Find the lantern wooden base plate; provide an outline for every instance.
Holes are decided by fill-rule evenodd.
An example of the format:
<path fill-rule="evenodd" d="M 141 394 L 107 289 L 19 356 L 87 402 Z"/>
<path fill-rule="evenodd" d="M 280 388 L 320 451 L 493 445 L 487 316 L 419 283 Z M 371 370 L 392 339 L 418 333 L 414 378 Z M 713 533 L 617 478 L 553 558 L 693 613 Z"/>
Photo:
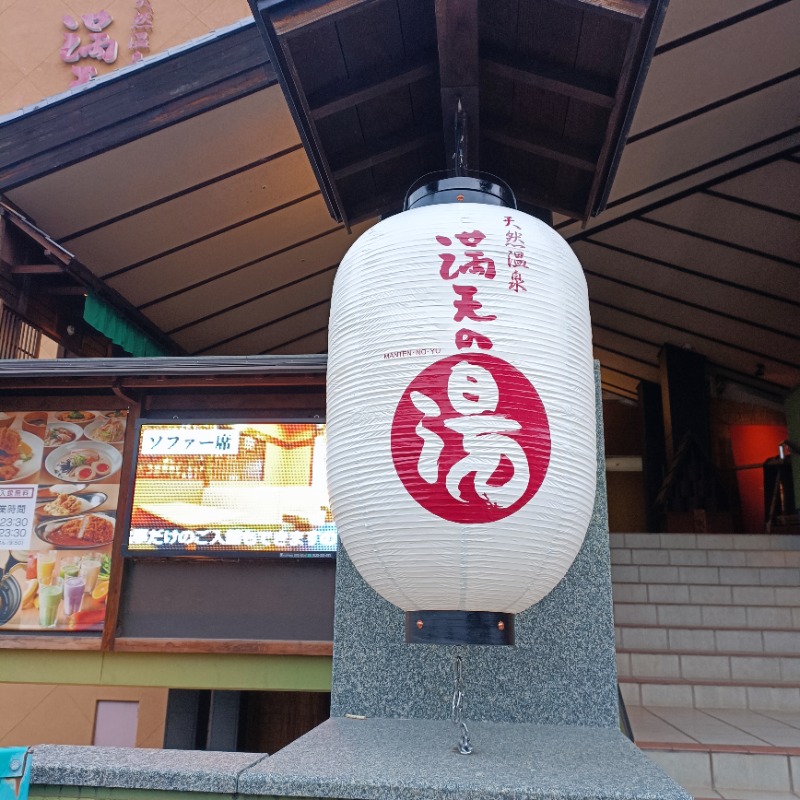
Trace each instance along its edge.
<path fill-rule="evenodd" d="M 514 645 L 514 614 L 498 612 L 456 611 L 423 611 L 406 612 L 406 642 L 410 644 L 483 645 Z"/>

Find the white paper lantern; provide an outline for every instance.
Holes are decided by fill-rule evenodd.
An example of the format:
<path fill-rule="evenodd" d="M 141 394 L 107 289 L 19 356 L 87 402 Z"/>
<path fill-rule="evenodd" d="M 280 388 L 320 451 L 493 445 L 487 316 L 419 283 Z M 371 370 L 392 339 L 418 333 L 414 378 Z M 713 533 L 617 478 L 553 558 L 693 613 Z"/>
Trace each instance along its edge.
<path fill-rule="evenodd" d="M 549 593 L 566 573 L 582 544 L 593 508 L 596 465 L 595 397 L 587 288 L 579 262 L 562 238 L 543 222 L 511 208 L 473 203 L 419 207 L 382 221 L 359 238 L 341 262 L 334 285 L 329 333 L 328 404 L 328 481 L 334 515 L 343 544 L 359 572 L 380 595 L 406 611 L 447 610 L 519 613 Z"/>

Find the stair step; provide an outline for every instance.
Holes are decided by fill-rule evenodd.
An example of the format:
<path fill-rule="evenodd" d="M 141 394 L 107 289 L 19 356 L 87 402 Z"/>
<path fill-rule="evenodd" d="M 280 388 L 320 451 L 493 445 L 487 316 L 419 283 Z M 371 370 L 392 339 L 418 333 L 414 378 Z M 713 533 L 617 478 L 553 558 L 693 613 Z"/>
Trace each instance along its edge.
<path fill-rule="evenodd" d="M 616 624 L 677 626 L 692 627 L 764 629 L 793 629 L 800 620 L 800 609 L 771 606 L 727 605 L 695 605 L 691 604 L 631 603 L 616 602 L 614 606 L 614 618 Z"/>
<path fill-rule="evenodd" d="M 755 681 L 709 680 L 693 679 L 638 677 L 619 677 L 620 688 L 626 707 L 646 706 L 661 706 L 673 708 L 724 709 L 771 711 L 800 712 L 800 684 L 761 683 Z"/>
<path fill-rule="evenodd" d="M 718 585 L 733 586 L 737 585 L 758 586 L 784 586 L 797 587 L 800 583 L 800 567 L 746 567 L 700 566 L 612 564 L 611 569 L 612 581 L 616 583 L 636 583 Z"/>
<path fill-rule="evenodd" d="M 635 740 L 639 743 L 646 743 L 663 748 L 678 746 L 685 749 L 701 751 L 721 747 L 728 750 L 735 749 L 741 752 L 766 752 L 769 747 L 789 755 L 800 755 L 800 713 L 723 709 L 694 709 L 651 706 L 631 708 L 629 716 Z"/>
<path fill-rule="evenodd" d="M 639 745 L 652 760 L 696 797 L 714 797 L 706 792 L 715 792 L 724 798 L 754 800 L 762 795 L 754 793 L 769 792 L 779 793 L 777 797 L 796 797 L 792 792 L 792 782 L 798 778 L 797 757 L 782 753 L 752 753 L 733 751 L 697 751 L 675 748 L 651 747 L 644 743 Z"/>
<path fill-rule="evenodd" d="M 616 624 L 616 648 L 627 651 L 693 652 L 739 654 L 774 654 L 795 655 L 800 654 L 800 631 L 791 629 L 714 628 L 698 626 L 644 626 Z"/>
<path fill-rule="evenodd" d="M 800 800 L 800 536 L 717 534 L 611 534 L 611 555 L 618 675 L 637 745 L 699 800 Z"/>
<path fill-rule="evenodd" d="M 800 550 L 800 536 L 794 535 L 732 534 L 700 534 L 688 533 L 676 534 L 622 533 L 610 533 L 610 548 L 649 549 L 696 549 L 732 551 L 739 550 Z"/>
<path fill-rule="evenodd" d="M 797 771 L 800 760 L 800 712 L 678 708 L 649 706 L 629 708 L 629 716 L 636 744 L 661 765 L 696 797 L 748 798 L 735 793 L 764 791 L 789 792 L 799 774 L 792 775 L 792 767 Z M 716 759 L 718 754 L 737 757 L 739 761 L 734 763 L 729 759 Z"/>
<path fill-rule="evenodd" d="M 756 682 L 763 684 L 800 684 L 800 655 L 752 654 L 733 655 L 728 654 L 642 652 L 617 651 L 617 670 L 620 678 L 636 678 L 642 680 L 649 678 L 670 678 L 687 680 Z"/>
<path fill-rule="evenodd" d="M 614 602 L 631 603 L 684 604 L 705 605 L 743 605 L 800 608 L 800 586 L 722 585 L 690 584 L 638 583 L 620 583 L 613 584 Z"/>
<path fill-rule="evenodd" d="M 611 563 L 616 565 L 675 566 L 760 568 L 765 567 L 800 567 L 800 550 L 726 550 L 625 548 L 617 547 L 611 549 Z"/>

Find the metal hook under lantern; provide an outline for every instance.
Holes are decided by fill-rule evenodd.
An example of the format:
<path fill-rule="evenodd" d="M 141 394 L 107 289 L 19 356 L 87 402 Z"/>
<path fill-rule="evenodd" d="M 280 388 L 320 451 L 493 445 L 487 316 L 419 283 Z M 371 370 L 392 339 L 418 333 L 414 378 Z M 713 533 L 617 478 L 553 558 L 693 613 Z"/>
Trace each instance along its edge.
<path fill-rule="evenodd" d="M 513 617 L 548 594 L 565 575 L 583 542 L 594 504 L 596 463 L 595 396 L 587 286 L 579 262 L 565 241 L 547 224 L 514 208 L 512 193 L 499 181 L 462 176 L 428 180 L 408 196 L 404 212 L 380 222 L 359 238 L 342 261 L 334 283 L 329 333 L 328 402 L 328 481 L 334 515 L 343 545 L 361 575 L 384 598 L 407 612 L 407 640 L 458 643 L 513 644 Z"/>

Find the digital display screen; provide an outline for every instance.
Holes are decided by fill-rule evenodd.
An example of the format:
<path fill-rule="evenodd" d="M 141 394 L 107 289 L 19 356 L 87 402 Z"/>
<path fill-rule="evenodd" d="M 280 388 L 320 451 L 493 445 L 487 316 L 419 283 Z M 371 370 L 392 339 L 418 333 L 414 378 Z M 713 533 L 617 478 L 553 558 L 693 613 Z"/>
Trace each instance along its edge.
<path fill-rule="evenodd" d="M 325 424 L 300 422 L 278 423 L 190 423 L 141 421 L 138 431 L 138 447 L 130 523 L 125 551 L 137 555 L 247 556 L 258 555 L 297 558 L 329 558 L 335 556 L 337 539 L 328 497 L 325 468 Z"/>

